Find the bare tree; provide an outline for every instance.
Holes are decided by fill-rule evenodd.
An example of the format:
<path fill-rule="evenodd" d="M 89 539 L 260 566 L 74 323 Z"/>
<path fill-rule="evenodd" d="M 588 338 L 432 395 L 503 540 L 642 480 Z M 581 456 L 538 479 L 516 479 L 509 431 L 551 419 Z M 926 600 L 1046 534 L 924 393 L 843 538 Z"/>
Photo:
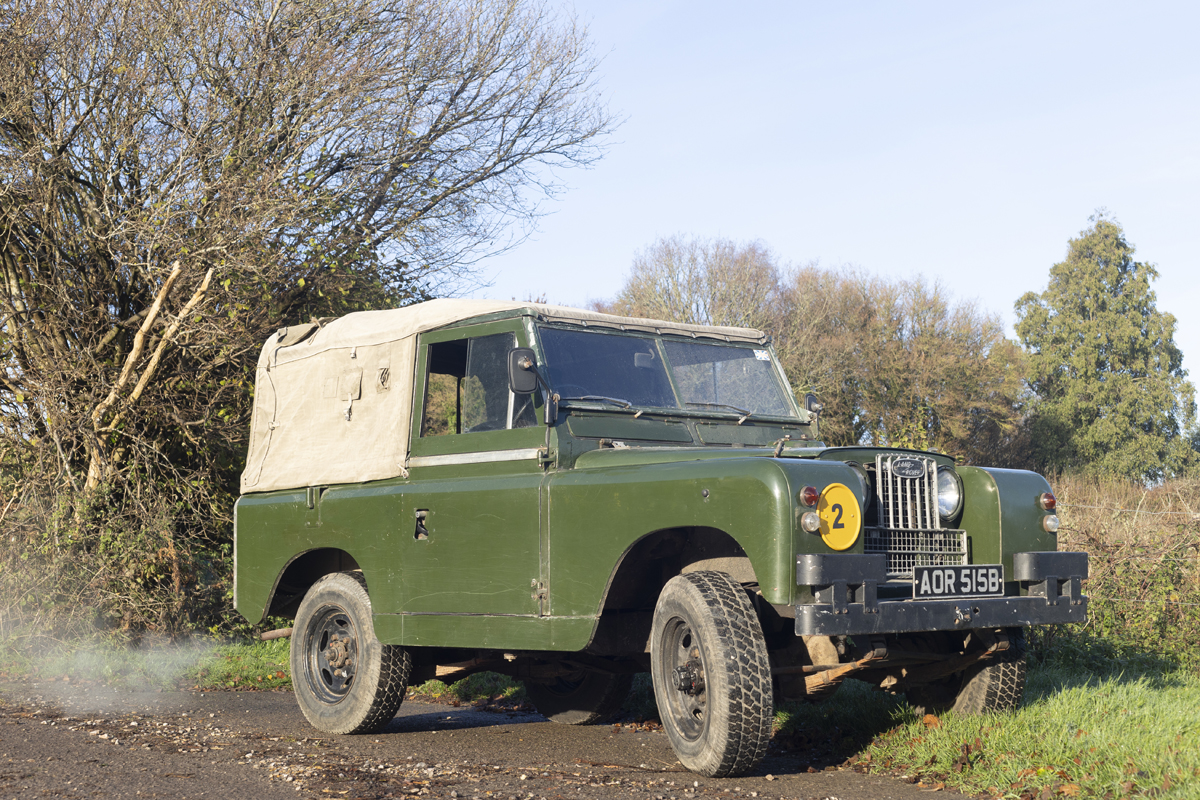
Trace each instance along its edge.
<path fill-rule="evenodd" d="M 1014 434 L 1020 421 L 1021 369 L 1020 350 L 1004 336 L 1003 325 L 995 314 L 983 313 L 971 302 L 953 304 L 941 286 L 918 279 L 886 282 L 876 279 L 867 281 L 864 293 L 870 301 L 866 327 L 860 328 L 862 345 L 854 363 L 861 407 L 857 419 L 861 441 L 941 450 L 977 464 L 986 457 L 993 466 L 997 457 L 1009 464 L 1012 456 L 997 451 L 996 439 Z"/>
<path fill-rule="evenodd" d="M 662 239 L 635 255 L 627 283 L 607 308 L 615 313 L 656 318 L 696 324 L 760 327 L 770 316 L 778 285 L 779 271 L 770 250 L 761 242 L 739 243 L 725 239 L 685 238 L 679 235 Z"/>
<path fill-rule="evenodd" d="M 822 435 L 830 444 L 875 444 L 940 450 L 970 462 L 1005 466 L 1022 464 L 1029 453 L 1020 440 L 1022 359 L 1018 347 L 1005 337 L 1000 319 L 969 302 L 953 302 L 941 286 L 918 279 L 889 281 L 847 268 L 828 271 L 811 265 L 792 274 L 780 293 L 779 352 L 795 386 L 818 392 L 826 406 Z"/>
<path fill-rule="evenodd" d="M 54 461 L 63 479 L 88 492 L 141 470 L 175 469 L 203 494 L 236 473 L 243 441 L 252 356 L 269 330 L 297 319 L 424 296 L 468 276 L 472 258 L 509 244 L 535 216 L 537 192 L 557 189 L 547 166 L 589 165 L 614 122 L 599 99 L 585 30 L 573 20 L 556 17 L 541 0 L 193 0 L 12 0 L 0 6 L 0 249 L 0 426 L 4 461 L 13 469 Z"/>
<path fill-rule="evenodd" d="M 846 267 L 831 269 L 813 263 L 798 268 L 778 266 L 766 245 L 674 237 L 657 242 L 635 257 L 629 276 L 614 302 L 598 305 L 615 312 L 705 324 L 750 325 L 773 333 L 775 347 L 796 391 L 816 391 L 824 405 L 821 438 L 833 445 L 876 444 L 941 450 L 971 462 L 1005 466 L 1023 464 L 1029 453 L 1021 426 L 1021 351 L 1005 336 L 999 318 L 968 303 L 953 303 L 940 286 L 916 280 L 887 281 Z"/>
<path fill-rule="evenodd" d="M 810 263 L 793 270 L 781 280 L 778 311 L 772 330 L 776 334 L 775 348 L 796 391 L 817 393 L 824 408 L 820 425 L 822 439 L 834 445 L 857 444 L 863 434 L 859 428 L 863 399 L 860 395 L 858 364 L 873 308 L 865 285 L 852 270 L 823 268 L 818 263 Z"/>

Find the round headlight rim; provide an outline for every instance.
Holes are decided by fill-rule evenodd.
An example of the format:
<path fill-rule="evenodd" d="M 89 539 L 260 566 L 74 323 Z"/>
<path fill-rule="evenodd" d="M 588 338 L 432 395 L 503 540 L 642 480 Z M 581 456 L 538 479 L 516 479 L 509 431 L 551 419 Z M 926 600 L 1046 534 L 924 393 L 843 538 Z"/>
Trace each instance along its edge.
<path fill-rule="evenodd" d="M 963 498 L 964 492 L 962 480 L 955 469 L 949 466 L 939 465 L 936 471 L 938 487 L 938 514 L 943 521 L 950 522 L 954 520 L 961 514 L 963 507 Z M 949 513 L 942 514 L 942 504 L 941 477 L 944 473 L 951 476 L 955 489 L 956 497 L 954 506 Z"/>

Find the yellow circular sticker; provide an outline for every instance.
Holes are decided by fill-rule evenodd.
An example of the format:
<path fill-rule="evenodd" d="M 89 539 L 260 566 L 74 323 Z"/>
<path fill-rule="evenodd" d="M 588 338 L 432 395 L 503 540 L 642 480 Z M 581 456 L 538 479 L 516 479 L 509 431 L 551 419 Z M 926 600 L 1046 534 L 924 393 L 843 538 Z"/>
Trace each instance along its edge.
<path fill-rule="evenodd" d="M 856 542 L 861 530 L 861 512 L 859 503 L 853 492 L 845 484 L 836 483 L 828 485 L 821 493 L 816 507 L 820 520 L 820 533 L 824 541 L 830 548 L 840 551 L 848 549 Z"/>

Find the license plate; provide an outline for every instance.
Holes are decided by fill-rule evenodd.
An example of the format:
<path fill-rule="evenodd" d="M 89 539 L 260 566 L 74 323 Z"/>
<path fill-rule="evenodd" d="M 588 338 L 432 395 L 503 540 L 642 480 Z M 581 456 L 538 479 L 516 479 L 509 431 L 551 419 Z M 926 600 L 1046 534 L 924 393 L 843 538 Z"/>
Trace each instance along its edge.
<path fill-rule="evenodd" d="M 1002 565 L 990 565 L 938 566 L 915 566 L 913 572 L 913 599 L 947 599 L 1004 596 L 1004 578 Z"/>

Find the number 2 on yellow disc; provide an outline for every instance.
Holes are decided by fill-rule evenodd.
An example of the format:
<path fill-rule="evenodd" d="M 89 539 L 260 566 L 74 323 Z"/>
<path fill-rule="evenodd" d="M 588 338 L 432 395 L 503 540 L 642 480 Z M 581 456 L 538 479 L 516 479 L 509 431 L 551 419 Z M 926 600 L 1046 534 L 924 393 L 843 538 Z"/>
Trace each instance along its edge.
<path fill-rule="evenodd" d="M 820 520 L 820 534 L 825 543 L 832 549 L 840 551 L 848 549 L 856 542 L 861 530 L 861 512 L 859 503 L 853 492 L 845 484 L 835 483 L 827 486 L 821 493 L 817 506 L 817 510 Z"/>

